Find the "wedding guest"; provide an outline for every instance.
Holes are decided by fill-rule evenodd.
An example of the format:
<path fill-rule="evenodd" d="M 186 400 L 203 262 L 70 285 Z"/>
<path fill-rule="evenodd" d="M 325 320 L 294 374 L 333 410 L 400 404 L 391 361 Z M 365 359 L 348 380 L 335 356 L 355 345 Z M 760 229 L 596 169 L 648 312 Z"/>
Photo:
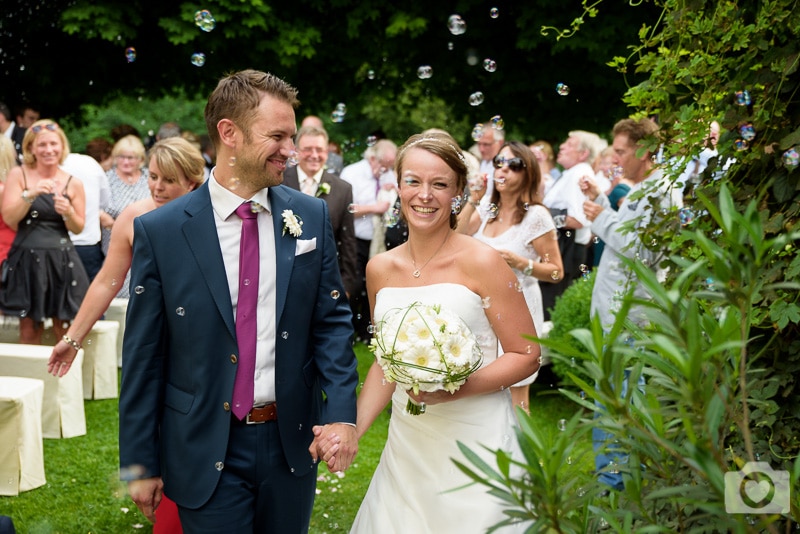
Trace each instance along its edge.
<path fill-rule="evenodd" d="M 34 123 L 40 119 L 40 110 L 32 105 L 31 103 L 25 103 L 17 107 L 16 116 L 16 124 L 21 128 L 26 130 L 31 127 Z"/>
<path fill-rule="evenodd" d="M 541 192 L 542 198 L 546 194 L 550 187 L 562 174 L 555 162 L 555 156 L 552 145 L 548 142 L 544 140 L 537 140 L 529 146 L 539 166 L 542 182 L 543 191 Z"/>
<path fill-rule="evenodd" d="M 358 381 L 349 310 L 338 271 L 334 239 L 325 202 L 281 185 L 284 169 L 294 149 L 296 90 L 271 74 L 247 69 L 224 77 L 211 94 L 205 108 L 205 121 L 222 165 L 215 167 L 208 181 L 193 192 L 135 219 L 131 278 L 134 290 L 127 313 L 120 401 L 120 461 L 132 500 L 150 521 L 165 491 L 177 504 L 184 531 L 195 533 L 268 533 L 307 532 L 315 494 L 318 449 L 312 427 L 324 422 L 317 439 L 335 443 L 333 456 L 326 455 L 329 470 L 348 469 L 357 449 L 355 422 L 355 392 Z"/>
<path fill-rule="evenodd" d="M 367 283 L 374 326 L 381 330 L 384 314 L 415 302 L 439 306 L 458 315 L 470 328 L 483 352 L 483 363 L 457 391 L 409 393 L 386 377 L 377 362 L 371 366 L 358 399 L 357 435 L 362 436 L 391 400 L 392 408 L 388 438 L 379 463 L 351 530 L 352 533 L 401 532 L 483 532 L 505 518 L 505 503 L 490 496 L 452 465 L 452 458 L 463 458 L 456 443 L 463 443 L 485 459 L 488 455 L 482 445 L 492 450 L 504 449 L 517 456 L 513 437 L 516 421 L 508 387 L 537 371 L 540 348 L 521 336 L 535 333 L 534 325 L 522 294 L 513 288 L 517 278 L 498 252 L 470 237 L 455 232 L 458 210 L 453 199 L 461 199 L 466 185 L 467 167 L 457 143 L 449 136 L 418 134 L 410 137 L 398 152 L 397 171 L 403 216 L 408 223 L 409 241 L 371 259 L 367 269 Z M 409 396 L 426 410 L 420 415 L 405 413 Z M 497 352 L 498 340 L 505 351 L 500 358 Z"/>
<path fill-rule="evenodd" d="M 22 149 L 23 141 L 26 130 L 25 128 L 19 125 L 13 120 L 10 108 L 4 103 L 0 101 L 0 134 L 11 140 L 17 153 L 18 161 L 21 162 L 23 154 Z"/>
<path fill-rule="evenodd" d="M 506 142 L 494 161 L 495 170 L 494 177 L 495 186 L 490 201 L 498 209 L 482 216 L 477 206 L 484 193 L 480 190 L 472 190 L 469 202 L 460 216 L 459 230 L 468 234 L 498 250 L 517 278 L 517 288 L 523 293 L 537 332 L 542 332 L 544 317 L 539 281 L 550 283 L 558 282 L 563 275 L 563 270 L 554 222 L 548 209 L 541 204 L 539 167 L 530 149 L 520 142 Z M 536 378 L 536 373 L 511 387 L 513 404 L 528 411 L 530 386 Z"/>
<path fill-rule="evenodd" d="M 613 126 L 614 165 L 621 166 L 627 178 L 634 184 L 617 211 L 613 209 L 607 197 L 590 181 L 581 182 L 582 190 L 588 199 L 584 201 L 584 209 L 594 231 L 605 243 L 605 249 L 600 260 L 591 299 L 591 315 L 598 316 L 604 329 L 608 331 L 614 323 L 621 296 L 633 289 L 635 298 L 642 300 L 651 298 L 639 283 L 633 271 L 620 258 L 636 259 L 658 273 L 663 252 L 653 250 L 641 241 L 638 229 L 646 227 L 660 208 L 669 208 L 672 200 L 661 169 L 653 162 L 651 152 L 646 149 L 646 143 L 658 135 L 658 126 L 650 119 L 623 119 Z M 618 490 L 625 488 L 619 468 L 609 469 L 613 461 L 617 466 L 627 464 L 627 453 L 618 449 L 610 440 L 610 436 L 598 428 L 593 428 L 596 473 L 599 480 Z M 632 306 L 628 312 L 627 318 L 635 323 L 644 324 L 646 316 L 641 306 Z M 645 197 L 631 201 L 630 197 L 637 191 L 650 191 Z M 620 395 L 625 398 L 628 385 L 627 372 Z M 647 197 L 657 198 L 657 206 L 652 206 Z M 638 386 L 643 387 L 643 380 Z"/>
<path fill-rule="evenodd" d="M 344 286 L 348 297 L 358 289 L 357 249 L 353 217 L 350 211 L 353 200 L 352 186 L 334 173 L 324 172 L 328 155 L 327 149 L 328 137 L 326 130 L 304 125 L 297 133 L 295 139 L 298 156 L 298 165 L 288 167 L 284 173 L 284 185 L 303 192 L 309 195 L 324 199 L 327 203 L 337 247 L 339 268 Z"/>
<path fill-rule="evenodd" d="M 2 203 L 3 194 L 8 173 L 11 169 L 17 166 L 17 159 L 16 150 L 12 141 L 7 137 L 0 135 L 0 207 Z M 7 225 L 0 215 L 0 263 L 6 258 L 14 239 L 15 234 L 15 230 Z"/>
<path fill-rule="evenodd" d="M 78 310 L 89 284 L 80 258 L 71 243 L 68 232 L 80 233 L 84 225 L 85 196 L 82 181 L 59 168 L 69 152 L 69 144 L 66 136 L 55 121 L 46 119 L 35 122 L 26 132 L 23 142 L 23 165 L 15 167 L 9 172 L 2 201 L 2 216 L 7 225 L 17 232 L 8 256 L 8 278 L 4 289 L 0 294 L 0 309 L 6 314 L 14 314 L 20 316 L 20 342 L 26 344 L 41 344 L 45 318 L 52 318 L 55 335 L 61 339 Z"/>
<path fill-rule="evenodd" d="M 145 155 L 145 146 L 138 137 L 129 134 L 116 142 L 112 151 L 115 164 L 107 174 L 111 195 L 110 201 L 107 208 L 100 212 L 100 218 L 102 229 L 102 246 L 103 252 L 107 257 L 110 243 L 111 231 L 119 214 L 131 203 L 150 197 L 147 169 L 144 165 Z M 129 275 L 119 286 L 118 298 L 129 298 Z"/>
<path fill-rule="evenodd" d="M 111 128 L 110 133 L 112 139 L 114 143 L 115 143 L 124 137 L 131 135 L 141 139 L 141 136 L 137 128 L 129 124 L 123 123 L 115 126 Z"/>
<path fill-rule="evenodd" d="M 113 167 L 113 159 L 112 154 L 113 144 L 106 139 L 101 137 L 97 137 L 87 142 L 85 153 L 94 158 L 101 166 L 106 173 Z"/>

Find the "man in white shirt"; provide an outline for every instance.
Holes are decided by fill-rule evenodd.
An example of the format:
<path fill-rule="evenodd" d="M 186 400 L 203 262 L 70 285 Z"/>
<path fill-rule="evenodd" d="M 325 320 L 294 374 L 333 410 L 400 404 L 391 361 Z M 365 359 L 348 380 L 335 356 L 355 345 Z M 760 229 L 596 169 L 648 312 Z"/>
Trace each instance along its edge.
<path fill-rule="evenodd" d="M 542 297 L 546 320 L 549 320 L 549 310 L 554 306 L 556 297 L 562 294 L 571 283 L 587 270 L 587 248 L 591 239 L 591 227 L 583 209 L 584 195 L 579 184 L 584 177 L 593 178 L 595 173 L 589 162 L 593 161 L 596 155 L 597 147 L 603 143 L 597 134 L 580 130 L 570 132 L 567 139 L 560 146 L 556 161 L 564 170 L 561 176 L 550 186 L 543 200 L 544 205 L 550 209 L 558 228 L 559 244 L 564 271 L 562 280 L 558 283 L 541 285 Z"/>
<path fill-rule="evenodd" d="M 397 153 L 397 145 L 388 139 L 382 139 L 364 152 L 363 159 L 344 168 L 341 174 L 341 178 L 352 185 L 353 199 L 352 211 L 354 218 L 354 229 L 357 240 L 358 256 L 358 288 L 351 296 L 351 305 L 356 336 L 367 341 L 370 337 L 368 330 L 370 313 L 365 284 L 365 270 L 369 257 L 370 247 L 374 233 L 374 219 L 371 215 L 381 215 L 389 209 L 390 205 L 388 201 L 378 199 L 378 193 L 384 183 L 397 182 L 393 170 Z"/>
<path fill-rule="evenodd" d="M 79 234 L 70 233 L 71 240 L 82 261 L 90 282 L 94 279 L 101 268 L 105 257 L 101 245 L 101 230 L 99 214 L 101 210 L 107 208 L 110 201 L 110 189 L 107 176 L 101 165 L 92 157 L 82 154 L 70 153 L 61 166 L 66 172 L 79 178 L 83 183 L 86 197 L 85 216 L 85 223 L 83 231 Z"/>

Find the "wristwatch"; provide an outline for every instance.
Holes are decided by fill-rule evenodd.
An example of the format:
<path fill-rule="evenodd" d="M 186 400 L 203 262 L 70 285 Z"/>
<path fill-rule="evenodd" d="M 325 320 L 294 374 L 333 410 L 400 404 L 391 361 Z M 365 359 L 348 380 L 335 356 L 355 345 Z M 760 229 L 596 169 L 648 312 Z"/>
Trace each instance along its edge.
<path fill-rule="evenodd" d="M 523 274 L 526 276 L 531 276 L 533 272 L 533 268 L 534 262 L 532 259 L 528 259 L 528 263 L 526 268 L 524 269 L 523 270 Z"/>

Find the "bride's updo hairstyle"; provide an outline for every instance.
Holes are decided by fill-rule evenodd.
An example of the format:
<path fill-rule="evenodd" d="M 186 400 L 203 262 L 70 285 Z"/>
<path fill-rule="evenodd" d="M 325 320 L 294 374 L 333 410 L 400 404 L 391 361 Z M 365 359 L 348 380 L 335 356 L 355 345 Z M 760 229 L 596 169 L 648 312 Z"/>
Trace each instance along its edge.
<path fill-rule="evenodd" d="M 457 143 L 449 134 L 435 132 L 412 135 L 400 148 L 396 160 L 395 170 L 398 182 L 400 188 L 404 162 L 407 151 L 412 148 L 422 149 L 438 157 L 445 162 L 447 166 L 456 173 L 456 189 L 459 200 L 457 208 L 450 212 L 450 227 L 455 230 L 458 221 L 457 217 L 461 205 L 460 201 L 463 197 L 463 193 L 466 187 L 468 170 L 466 161 Z"/>

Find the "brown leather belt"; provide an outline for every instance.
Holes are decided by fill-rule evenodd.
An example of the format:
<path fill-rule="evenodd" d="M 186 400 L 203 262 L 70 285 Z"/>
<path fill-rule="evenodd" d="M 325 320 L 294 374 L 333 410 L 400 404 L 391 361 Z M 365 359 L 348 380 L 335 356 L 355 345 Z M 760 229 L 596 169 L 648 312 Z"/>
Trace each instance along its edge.
<path fill-rule="evenodd" d="M 276 403 L 271 403 L 264 406 L 252 408 L 243 421 L 247 424 L 259 424 L 277 420 L 277 410 Z"/>

